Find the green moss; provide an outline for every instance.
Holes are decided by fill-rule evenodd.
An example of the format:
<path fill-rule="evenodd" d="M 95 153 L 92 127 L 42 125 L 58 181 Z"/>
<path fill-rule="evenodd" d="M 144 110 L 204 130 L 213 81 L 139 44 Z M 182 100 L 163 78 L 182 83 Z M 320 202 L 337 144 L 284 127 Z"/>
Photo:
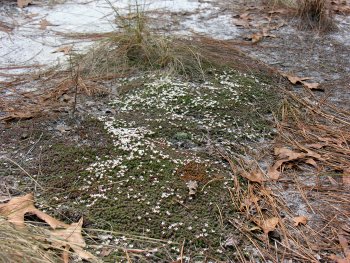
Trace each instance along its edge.
<path fill-rule="evenodd" d="M 100 228 L 175 242 L 160 249 L 149 257 L 140 256 L 139 262 L 162 261 L 169 261 L 169 256 L 177 258 L 182 241 L 186 240 L 186 255 L 203 260 L 206 256 L 224 261 L 228 258 L 235 259 L 234 249 L 227 249 L 222 253 L 222 242 L 237 231 L 225 220 L 236 215 L 235 207 L 230 196 L 228 188 L 233 186 L 228 165 L 218 157 L 211 154 L 206 147 L 208 141 L 234 151 L 236 143 L 246 143 L 268 135 L 272 125 L 265 118 L 277 104 L 278 99 L 271 86 L 253 77 L 231 71 L 227 73 L 215 73 L 212 79 L 206 83 L 190 83 L 177 79 L 173 79 L 157 82 L 155 76 L 138 89 L 126 91 L 112 106 L 119 112 L 114 118 L 103 120 L 106 130 L 99 126 L 89 132 L 92 145 L 80 146 L 60 142 L 52 145 L 48 154 L 51 176 L 44 181 L 49 190 L 44 196 L 50 200 L 49 205 L 54 207 L 65 205 L 71 210 L 79 211 L 93 228 Z M 190 161 L 194 161 L 205 170 L 205 176 L 198 180 L 198 188 L 194 197 L 190 197 L 186 177 L 182 176 L 181 171 Z M 146 247 L 159 248 L 159 244 L 151 244 L 135 239 L 129 239 L 124 246 L 133 245 L 138 248 Z M 106 262 L 120 259 L 124 254 L 118 251 L 109 256 Z M 98 139 L 100 143 L 92 143 Z"/>

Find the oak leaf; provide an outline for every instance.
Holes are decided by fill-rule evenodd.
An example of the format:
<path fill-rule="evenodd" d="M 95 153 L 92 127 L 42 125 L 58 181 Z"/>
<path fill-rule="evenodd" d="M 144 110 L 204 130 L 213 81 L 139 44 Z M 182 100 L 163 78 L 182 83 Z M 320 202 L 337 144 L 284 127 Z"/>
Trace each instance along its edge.
<path fill-rule="evenodd" d="M 68 252 L 70 248 L 82 259 L 87 260 L 91 262 L 99 262 L 97 258 L 89 252 L 85 251 L 86 244 L 81 232 L 82 232 L 83 217 L 77 223 L 73 223 L 64 229 L 59 229 L 50 231 L 51 237 L 50 235 L 50 240 L 52 243 L 53 247 L 58 248 L 64 248 L 63 256 L 64 262 L 68 262 L 69 255 Z"/>
<path fill-rule="evenodd" d="M 8 221 L 12 223 L 18 227 L 25 227 L 24 216 L 28 213 L 33 214 L 48 224 L 54 229 L 61 227 L 65 227 L 66 224 L 56 219 L 37 209 L 34 205 L 34 198 L 32 193 L 22 196 L 13 198 L 8 202 L 4 204 L 0 204 L 0 215 L 6 217 Z"/>
<path fill-rule="evenodd" d="M 287 78 L 293 85 L 298 84 L 302 84 L 303 81 L 313 79 L 309 77 L 299 77 L 292 75 L 287 74 L 285 73 L 281 73 L 282 75 L 283 76 Z"/>
<path fill-rule="evenodd" d="M 305 148 L 303 149 L 307 152 L 306 153 L 302 152 L 296 152 L 287 148 L 284 147 L 280 148 L 275 148 L 275 156 L 276 154 L 278 160 L 275 162 L 273 166 L 269 167 L 268 172 L 267 174 L 270 179 L 277 180 L 279 177 L 281 173 L 279 170 L 281 166 L 285 163 L 296 160 L 303 160 L 304 158 L 304 162 L 314 166 L 317 167 L 317 166 L 316 162 L 312 159 L 320 160 L 324 160 L 321 155 L 315 152 Z"/>

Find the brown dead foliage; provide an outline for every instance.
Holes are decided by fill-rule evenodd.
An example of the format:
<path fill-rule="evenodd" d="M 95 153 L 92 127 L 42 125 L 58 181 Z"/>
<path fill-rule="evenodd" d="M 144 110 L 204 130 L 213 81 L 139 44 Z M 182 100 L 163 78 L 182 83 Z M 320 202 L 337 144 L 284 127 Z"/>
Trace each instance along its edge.
<path fill-rule="evenodd" d="M 17 81 L 8 82 L 2 92 L 4 94 L 1 99 L 0 112 L 6 113 L 0 117 L 0 121 L 6 122 L 18 120 L 30 119 L 54 112 L 65 112 L 73 110 L 75 96 L 91 96 L 95 95 L 106 94 L 107 90 L 102 87 L 93 79 L 86 78 L 84 79 L 78 75 L 71 77 L 64 77 L 70 73 L 54 72 L 46 77 L 39 77 L 39 79 L 33 81 L 33 77 Z M 21 91 L 21 85 L 31 83 L 32 83 L 34 91 Z"/>
<path fill-rule="evenodd" d="M 69 263 L 69 250 L 73 250 L 75 254 L 81 258 L 89 261 L 90 262 L 99 262 L 95 256 L 84 250 L 86 244 L 82 234 L 82 230 L 83 218 L 80 219 L 78 223 L 74 223 L 68 225 L 56 219 L 36 208 L 34 204 L 34 197 L 31 193 L 26 195 L 13 198 L 6 203 L 0 205 L 0 216 L 5 218 L 10 223 L 14 225 L 19 230 L 18 235 L 21 235 L 21 230 L 26 234 L 28 222 L 25 222 L 25 215 L 30 214 L 35 215 L 48 224 L 52 228 L 48 230 L 43 229 L 45 234 L 39 237 L 34 238 L 42 242 L 40 245 L 47 248 L 52 249 L 62 250 L 62 258 L 64 263 Z M 10 253 L 15 253 L 19 255 L 26 252 L 18 247 L 18 250 Z M 45 245 L 45 240 L 50 244 Z M 20 257 L 25 258 L 25 253 Z M 34 237 L 27 236 L 28 240 L 29 239 Z"/>
<path fill-rule="evenodd" d="M 192 161 L 177 169 L 176 173 L 179 177 L 180 175 L 181 180 L 183 180 L 186 182 L 190 181 L 203 182 L 207 182 L 208 180 L 208 175 L 206 171 L 207 168 L 205 164 Z"/>
<path fill-rule="evenodd" d="M 303 97 L 287 91 L 288 98 L 281 108 L 281 119 L 277 123 L 278 135 L 275 141 L 274 151 L 275 161 L 270 167 L 265 177 L 263 170 L 259 170 L 254 157 L 234 156 L 221 155 L 230 163 L 233 175 L 233 185 L 230 191 L 233 204 L 241 214 L 241 221 L 231 217 L 230 223 L 247 238 L 249 245 L 257 248 L 263 261 L 281 262 L 288 259 L 298 262 L 318 262 L 322 261 L 344 263 L 349 261 L 348 247 L 350 228 L 349 222 L 350 216 L 349 172 L 350 162 L 350 113 L 342 110 L 324 100 L 315 101 L 315 97 L 312 93 L 305 90 Z M 246 178 L 245 182 L 239 181 L 239 176 Z M 253 263 L 257 259 L 250 258 Z M 279 179 L 274 182 L 270 179 Z"/>

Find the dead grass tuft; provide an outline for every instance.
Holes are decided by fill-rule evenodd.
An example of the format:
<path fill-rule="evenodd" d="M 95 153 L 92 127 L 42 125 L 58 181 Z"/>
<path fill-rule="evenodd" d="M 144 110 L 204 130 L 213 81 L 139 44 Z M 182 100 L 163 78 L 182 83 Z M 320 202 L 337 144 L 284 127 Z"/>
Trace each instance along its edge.
<path fill-rule="evenodd" d="M 204 77 L 203 66 L 206 60 L 201 54 L 201 52 L 197 46 L 191 44 L 191 40 L 173 37 L 158 32 L 154 29 L 142 6 L 136 3 L 136 5 L 131 6 L 127 14 L 123 15 L 111 4 L 116 16 L 116 21 L 119 31 L 109 36 L 103 40 L 86 54 L 77 56 L 75 61 L 79 61 L 79 66 L 84 75 L 100 77 L 103 76 L 114 75 L 121 72 L 146 71 L 163 70 L 189 77 Z"/>
<path fill-rule="evenodd" d="M 306 29 L 308 28 L 315 29 L 321 31 L 330 31 L 336 28 L 332 17 L 331 8 L 329 4 L 326 0 L 299 0 L 298 5 L 298 10 L 297 12 L 302 21 L 301 23 L 301 27 Z"/>
<path fill-rule="evenodd" d="M 62 259 L 53 251 L 49 251 L 45 248 L 48 246 L 44 244 L 45 239 L 43 234 L 35 227 L 28 227 L 24 230 L 19 230 L 15 228 L 3 218 L 0 218 L 0 262 L 14 263 L 19 262 L 38 263 L 43 262 L 47 263 L 62 262 Z"/>

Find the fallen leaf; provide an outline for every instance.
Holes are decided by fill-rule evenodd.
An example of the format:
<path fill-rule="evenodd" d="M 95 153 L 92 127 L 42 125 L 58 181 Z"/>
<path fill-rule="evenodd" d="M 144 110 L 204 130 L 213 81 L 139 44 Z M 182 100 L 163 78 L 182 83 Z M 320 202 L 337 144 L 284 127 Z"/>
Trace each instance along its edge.
<path fill-rule="evenodd" d="M 65 55 L 69 54 L 73 47 L 74 46 L 71 45 L 67 46 L 63 46 L 59 48 L 52 52 L 53 53 L 63 52 Z"/>
<path fill-rule="evenodd" d="M 306 155 L 303 153 L 294 152 L 293 150 L 283 147 L 281 148 L 276 147 L 274 150 L 274 154 L 278 156 L 278 158 L 283 159 L 294 160 L 300 158 L 302 158 Z"/>
<path fill-rule="evenodd" d="M 300 160 L 305 159 L 305 162 L 314 166 L 317 167 L 317 165 L 315 161 L 310 159 L 310 157 L 317 160 L 324 160 L 321 155 L 308 149 L 304 148 L 305 152 L 307 153 L 300 152 L 296 152 L 290 149 L 283 147 L 281 148 L 275 148 L 275 156 L 276 154 L 278 160 L 275 162 L 273 166 L 269 167 L 267 174 L 270 179 L 276 180 L 278 179 L 281 173 L 279 170 L 280 168 L 284 163 L 296 160 Z"/>
<path fill-rule="evenodd" d="M 246 27 L 244 28 L 249 28 L 250 26 L 250 25 L 249 21 L 252 20 L 250 16 L 250 14 L 249 12 L 245 12 L 239 15 L 235 16 L 235 18 L 233 18 L 233 23 L 237 26 Z"/>
<path fill-rule="evenodd" d="M 32 0 L 17 0 L 17 3 L 18 7 L 23 8 L 27 6 L 32 3 Z"/>
<path fill-rule="evenodd" d="M 294 217 L 293 219 L 294 223 L 295 221 L 294 226 L 305 225 L 306 225 L 306 224 L 308 220 L 308 218 L 304 216 L 297 216 L 299 217 Z"/>
<path fill-rule="evenodd" d="M 350 249 L 348 243 L 346 239 L 342 233 L 341 233 L 339 234 L 338 235 L 339 243 L 341 246 L 345 255 L 349 260 L 350 258 Z"/>
<path fill-rule="evenodd" d="M 302 77 L 302 78 L 292 75 L 287 74 L 285 73 L 281 73 L 282 76 L 287 78 L 291 83 L 295 85 L 296 84 L 302 84 L 303 81 L 312 79 L 313 78 L 307 77 Z"/>
<path fill-rule="evenodd" d="M 324 88 L 321 88 L 319 85 L 321 84 L 317 83 L 311 83 L 303 81 L 301 81 L 302 85 L 307 88 L 311 90 L 325 91 L 324 90 Z"/>
<path fill-rule="evenodd" d="M 44 19 L 43 18 L 40 22 L 40 27 L 38 27 L 42 30 L 44 30 L 48 27 L 46 26 L 52 26 L 52 25 L 48 20 Z"/>
<path fill-rule="evenodd" d="M 61 227 L 65 227 L 66 225 L 65 223 L 61 222 L 39 210 L 34 206 L 34 198 L 32 193 L 23 196 L 12 198 L 9 202 L 4 204 L 0 204 L 0 215 L 6 217 L 8 221 L 12 223 L 18 227 L 24 227 L 25 225 L 24 218 L 25 214 L 30 213 L 35 215 L 48 224 L 54 229 Z"/>
<path fill-rule="evenodd" d="M 70 248 L 82 259 L 88 260 L 91 262 L 100 262 L 97 258 L 89 252 L 85 251 L 86 244 L 84 239 L 81 233 L 82 231 L 83 217 L 77 223 L 73 223 L 65 228 L 66 229 L 61 229 L 50 231 L 51 237 L 50 235 L 50 240 L 55 248 L 64 248 L 66 252 Z M 67 252 L 62 255 L 65 259 Z"/>
<path fill-rule="evenodd" d="M 347 241 L 344 235 L 343 236 L 343 232 L 342 232 L 338 234 L 338 238 L 340 246 L 342 247 L 345 258 L 340 257 L 335 255 L 331 255 L 330 258 L 338 263 L 349 263 L 350 261 L 350 249 Z"/>
<path fill-rule="evenodd" d="M 256 34 L 254 34 L 251 36 L 251 40 L 253 44 L 257 43 L 262 40 L 263 36 L 262 34 L 258 33 Z"/>
<path fill-rule="evenodd" d="M 280 173 L 279 169 L 283 163 L 288 161 L 288 159 L 284 159 L 276 161 L 274 165 L 268 168 L 267 176 L 271 179 L 274 180 L 278 180 L 281 174 L 281 171 Z"/>
<path fill-rule="evenodd" d="M 252 195 L 248 197 L 243 199 L 243 201 L 241 202 L 239 210 L 242 211 L 249 211 L 251 206 L 255 204 L 259 204 L 258 203 L 260 200 L 260 198 L 254 195 Z"/>
<path fill-rule="evenodd" d="M 315 167 L 316 169 L 318 166 L 315 160 L 310 158 L 306 160 L 305 163 L 309 164 Z"/>
<path fill-rule="evenodd" d="M 269 232 L 274 231 L 279 222 L 279 218 L 275 217 L 265 220 L 256 220 L 255 222 L 263 231 L 266 236 Z"/>
<path fill-rule="evenodd" d="M 256 169 L 252 171 L 242 171 L 240 175 L 245 178 L 252 182 L 262 183 L 263 182 L 267 181 L 267 179 L 263 173 L 260 169 Z"/>
<path fill-rule="evenodd" d="M 189 196 L 194 196 L 196 193 L 196 191 L 198 187 L 198 182 L 196 181 L 191 180 L 186 183 L 186 184 L 189 190 Z"/>

